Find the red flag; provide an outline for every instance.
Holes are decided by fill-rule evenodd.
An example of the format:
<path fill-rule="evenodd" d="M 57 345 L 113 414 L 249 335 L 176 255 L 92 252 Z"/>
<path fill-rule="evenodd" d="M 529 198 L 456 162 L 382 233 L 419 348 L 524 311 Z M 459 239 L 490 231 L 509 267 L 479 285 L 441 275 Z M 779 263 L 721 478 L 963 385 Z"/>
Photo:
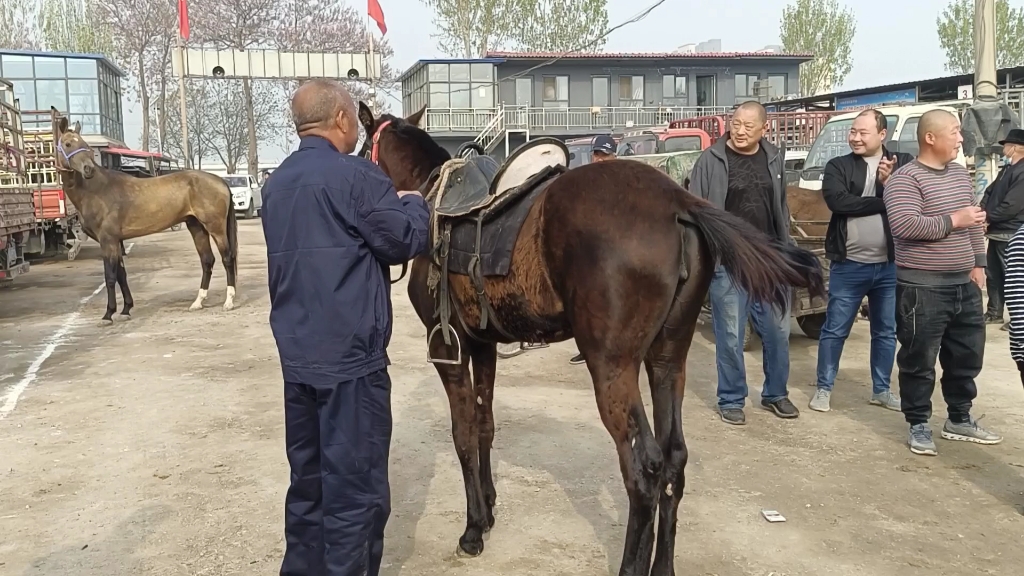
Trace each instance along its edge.
<path fill-rule="evenodd" d="M 178 10 L 179 30 L 182 38 L 188 40 L 190 33 L 187 2 L 186 0 L 178 0 Z"/>
<path fill-rule="evenodd" d="M 371 19 L 377 23 L 378 26 L 383 36 L 387 31 L 384 14 L 381 6 L 378 0 L 368 0 L 368 13 Z"/>

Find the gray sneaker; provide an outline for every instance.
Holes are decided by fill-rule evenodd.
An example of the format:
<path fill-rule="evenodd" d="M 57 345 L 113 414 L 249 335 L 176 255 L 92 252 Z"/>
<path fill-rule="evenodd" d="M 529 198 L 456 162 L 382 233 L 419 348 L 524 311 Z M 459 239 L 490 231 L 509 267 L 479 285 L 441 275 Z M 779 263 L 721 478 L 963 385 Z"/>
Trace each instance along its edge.
<path fill-rule="evenodd" d="M 881 406 L 890 410 L 897 411 L 901 411 L 901 402 L 900 398 L 890 391 L 886 391 L 878 394 L 873 394 L 869 402 L 871 404 Z"/>
<path fill-rule="evenodd" d="M 1003 437 L 999 435 L 980 427 L 978 423 L 984 416 L 977 419 L 971 419 L 968 423 L 958 424 L 947 419 L 941 433 L 941 437 L 947 440 L 963 441 L 988 445 L 998 444 L 1003 441 Z"/>
<path fill-rule="evenodd" d="M 818 388 L 809 402 L 809 408 L 816 411 L 822 412 L 826 412 L 830 411 L 830 401 L 831 391 L 829 390 Z"/>
<path fill-rule="evenodd" d="M 909 445 L 912 453 L 920 455 L 937 456 L 937 449 L 932 437 L 932 432 L 928 424 L 919 424 L 910 426 Z"/>

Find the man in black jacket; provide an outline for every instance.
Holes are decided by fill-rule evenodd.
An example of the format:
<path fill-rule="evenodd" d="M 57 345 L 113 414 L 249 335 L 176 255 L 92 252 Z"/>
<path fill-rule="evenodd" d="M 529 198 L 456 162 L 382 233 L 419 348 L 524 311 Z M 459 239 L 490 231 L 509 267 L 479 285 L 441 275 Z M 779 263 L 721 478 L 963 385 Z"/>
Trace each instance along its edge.
<path fill-rule="evenodd" d="M 830 160 L 825 167 L 822 186 L 823 197 L 832 213 L 825 241 L 826 256 L 830 261 L 829 296 L 826 318 L 819 340 L 817 374 L 817 389 L 808 406 L 813 410 L 827 412 L 843 348 L 864 297 L 868 298 L 871 339 L 870 361 L 873 387 L 870 403 L 896 411 L 901 410 L 900 399 L 890 390 L 890 377 L 896 352 L 896 272 L 893 242 L 882 196 L 887 179 L 895 169 L 913 160 L 909 154 L 891 153 L 882 145 L 887 133 L 886 117 L 876 110 L 865 110 L 854 119 L 848 137 L 852 153 Z"/>
<path fill-rule="evenodd" d="M 987 230 L 986 235 L 988 239 L 986 277 L 988 304 L 985 316 L 986 324 L 1003 324 L 1006 248 L 1011 237 L 1024 223 L 1024 163 L 1019 162 L 1024 158 L 1024 130 L 1012 129 L 1006 139 L 999 142 L 1003 147 L 1003 154 L 1009 163 L 986 190 L 981 205 L 987 215 Z M 1008 323 L 1002 329 L 1008 329 Z"/>

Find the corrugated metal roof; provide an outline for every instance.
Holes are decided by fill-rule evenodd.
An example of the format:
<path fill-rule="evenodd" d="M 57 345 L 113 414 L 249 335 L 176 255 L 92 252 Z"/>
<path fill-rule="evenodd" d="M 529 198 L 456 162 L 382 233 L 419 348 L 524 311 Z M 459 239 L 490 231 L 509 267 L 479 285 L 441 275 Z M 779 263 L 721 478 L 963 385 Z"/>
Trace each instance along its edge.
<path fill-rule="evenodd" d="M 121 77 L 127 76 L 117 65 L 102 54 L 86 53 L 51 52 L 27 50 L 0 49 L 0 54 L 10 54 L 24 56 L 55 57 L 86 59 L 90 59 L 103 61 L 109 66 Z"/>
<path fill-rule="evenodd" d="M 579 52 L 566 54 L 557 52 L 488 52 L 487 57 L 492 58 L 517 59 L 660 59 L 716 59 L 739 58 L 792 58 L 809 59 L 813 58 L 813 54 L 809 53 L 749 52 L 727 52 L 693 53 L 665 52 L 637 53 L 593 52 L 589 53 Z"/>

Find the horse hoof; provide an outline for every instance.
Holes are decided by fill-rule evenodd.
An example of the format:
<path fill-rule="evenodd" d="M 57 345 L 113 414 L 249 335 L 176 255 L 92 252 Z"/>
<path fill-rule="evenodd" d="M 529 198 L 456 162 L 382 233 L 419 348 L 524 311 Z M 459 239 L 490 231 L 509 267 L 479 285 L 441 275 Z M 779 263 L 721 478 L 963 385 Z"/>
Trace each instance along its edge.
<path fill-rule="evenodd" d="M 131 316 L 129 312 L 122 311 L 120 315 L 124 318 L 121 319 L 126 320 L 131 320 Z"/>
<path fill-rule="evenodd" d="M 103 318 L 100 323 L 101 327 L 109 327 L 114 325 L 114 322 L 112 318 Z"/>
<path fill-rule="evenodd" d="M 229 311 L 234 310 L 235 306 L 233 302 L 225 302 L 223 306 L 224 311 Z"/>
<path fill-rule="evenodd" d="M 202 303 L 196 302 L 195 302 L 187 309 L 191 312 L 197 311 L 202 309 L 203 307 Z"/>
<path fill-rule="evenodd" d="M 474 543 L 466 543 L 461 540 L 456 550 L 456 556 L 464 558 L 473 558 L 477 557 L 482 553 L 484 546 L 482 539 L 481 541 Z"/>

